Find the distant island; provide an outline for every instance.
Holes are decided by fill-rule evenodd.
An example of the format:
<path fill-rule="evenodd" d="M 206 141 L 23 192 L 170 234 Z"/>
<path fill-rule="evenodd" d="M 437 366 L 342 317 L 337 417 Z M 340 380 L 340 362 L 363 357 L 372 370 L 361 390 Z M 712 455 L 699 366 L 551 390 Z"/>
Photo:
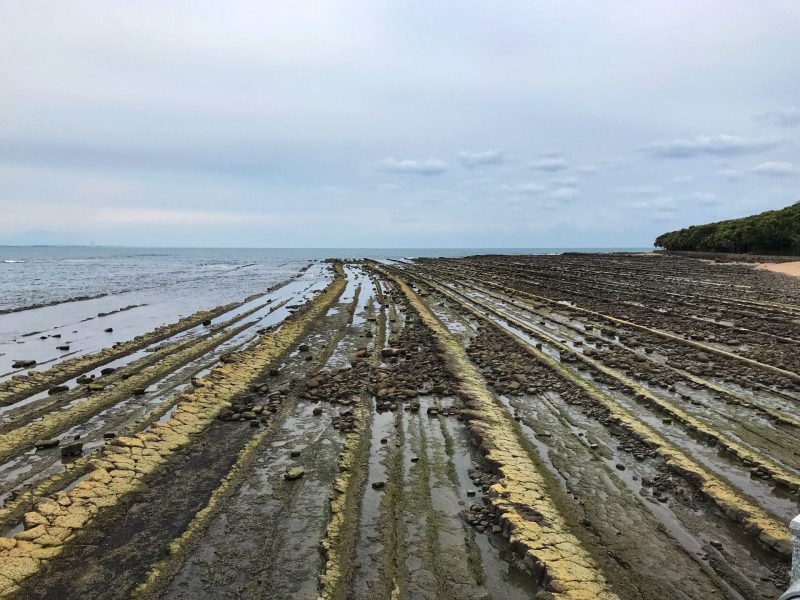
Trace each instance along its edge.
<path fill-rule="evenodd" d="M 793 255 L 800 255 L 800 201 L 780 210 L 767 211 L 756 215 L 690 227 L 662 234 L 656 238 L 655 245 L 669 251 L 683 251 Z"/>

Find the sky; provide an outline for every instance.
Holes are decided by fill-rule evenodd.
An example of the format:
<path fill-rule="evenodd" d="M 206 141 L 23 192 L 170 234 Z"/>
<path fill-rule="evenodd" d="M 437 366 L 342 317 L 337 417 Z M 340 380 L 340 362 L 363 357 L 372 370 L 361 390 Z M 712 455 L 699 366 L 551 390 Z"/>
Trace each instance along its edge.
<path fill-rule="evenodd" d="M 0 244 L 52 243 L 152 246 L 320 247 L 648 247 L 662 231 L 785 207 L 800 199 L 800 3 L 795 0 L 546 1 L 260 2 L 153 2 L 0 0 Z"/>

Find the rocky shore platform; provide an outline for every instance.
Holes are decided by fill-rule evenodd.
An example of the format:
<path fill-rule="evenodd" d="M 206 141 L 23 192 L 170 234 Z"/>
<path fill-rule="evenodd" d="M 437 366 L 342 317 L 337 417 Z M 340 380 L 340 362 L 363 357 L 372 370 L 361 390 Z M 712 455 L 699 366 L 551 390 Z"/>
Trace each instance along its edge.
<path fill-rule="evenodd" d="M 800 505 L 800 279 L 736 262 L 715 263 L 702 256 L 611 253 L 316 263 L 295 277 L 236 303 L 204 310 L 99 351 L 40 365 L 25 356 L 14 357 L 14 371 L 0 377 L 0 598 L 29 599 L 218 598 L 639 600 L 694 599 L 766 600 L 778 597 L 787 584 L 790 556 L 788 524 Z"/>

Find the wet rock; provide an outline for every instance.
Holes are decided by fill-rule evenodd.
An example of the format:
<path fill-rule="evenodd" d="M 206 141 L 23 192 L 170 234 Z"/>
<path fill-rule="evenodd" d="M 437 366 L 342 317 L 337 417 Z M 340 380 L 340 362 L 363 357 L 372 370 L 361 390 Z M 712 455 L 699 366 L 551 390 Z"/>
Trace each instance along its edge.
<path fill-rule="evenodd" d="M 132 393 L 134 396 L 142 396 L 146 394 L 146 388 L 142 388 L 140 387 L 138 388 L 134 388 L 134 389 Z"/>
<path fill-rule="evenodd" d="M 59 445 L 60 440 L 56 437 L 57 438 L 53 438 L 42 440 L 36 441 L 34 444 L 35 448 L 40 449 L 45 449 L 54 447 Z"/>
<path fill-rule="evenodd" d="M 17 369 L 21 369 L 30 368 L 36 366 L 37 362 L 36 360 L 28 359 L 17 359 L 12 362 L 12 368 Z"/>
<path fill-rule="evenodd" d="M 304 476 L 304 469 L 301 467 L 289 467 L 284 474 L 284 479 L 291 481 L 299 479 Z"/>
<path fill-rule="evenodd" d="M 315 416 L 320 416 L 323 412 L 323 408 L 318 406 L 313 409 L 312 414 Z"/>
<path fill-rule="evenodd" d="M 69 345 L 61 345 L 56 347 L 56 349 L 60 351 L 69 351 L 70 347 Z"/>
<path fill-rule="evenodd" d="M 113 332 L 113 328 L 109 327 L 109 328 L 104 329 L 104 332 L 109 333 Z"/>
<path fill-rule="evenodd" d="M 82 455 L 82 451 L 83 443 L 77 441 L 65 445 L 61 447 L 61 457 L 64 458 L 80 456 Z"/>
<path fill-rule="evenodd" d="M 310 351 L 310 346 L 307 344 L 301 344 L 298 348 L 299 351 L 302 352 L 306 352 Z"/>
<path fill-rule="evenodd" d="M 385 485 L 385 481 L 377 481 L 372 483 L 372 488 L 376 490 L 380 490 L 384 489 Z"/>
<path fill-rule="evenodd" d="M 202 325 L 207 327 L 211 325 L 211 319 L 205 319 L 202 323 Z"/>
<path fill-rule="evenodd" d="M 59 385 L 53 387 L 48 390 L 48 395 L 53 395 L 69 391 L 69 387 L 66 385 Z"/>
<path fill-rule="evenodd" d="M 241 418 L 247 420 L 251 420 L 256 419 L 256 414 L 252 411 L 246 411 L 241 413 Z"/>
<path fill-rule="evenodd" d="M 101 372 L 101 376 L 106 376 L 111 374 L 115 372 L 116 370 L 115 368 L 111 367 L 107 367 L 102 369 L 101 368 L 100 374 Z"/>

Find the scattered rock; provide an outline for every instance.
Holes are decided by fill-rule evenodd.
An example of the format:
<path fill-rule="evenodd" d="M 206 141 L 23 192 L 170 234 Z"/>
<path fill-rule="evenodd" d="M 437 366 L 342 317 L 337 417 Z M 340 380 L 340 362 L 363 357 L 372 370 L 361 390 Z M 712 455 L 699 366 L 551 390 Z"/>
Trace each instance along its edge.
<path fill-rule="evenodd" d="M 304 476 L 304 469 L 301 467 L 291 467 L 286 470 L 283 478 L 290 481 L 299 479 Z"/>
<path fill-rule="evenodd" d="M 77 441 L 65 445 L 61 447 L 61 457 L 64 458 L 80 456 L 82 455 L 82 451 L 83 443 Z"/>
<path fill-rule="evenodd" d="M 36 366 L 37 362 L 36 360 L 28 359 L 19 359 L 12 362 L 12 368 L 17 369 L 24 369 L 31 368 Z"/>

